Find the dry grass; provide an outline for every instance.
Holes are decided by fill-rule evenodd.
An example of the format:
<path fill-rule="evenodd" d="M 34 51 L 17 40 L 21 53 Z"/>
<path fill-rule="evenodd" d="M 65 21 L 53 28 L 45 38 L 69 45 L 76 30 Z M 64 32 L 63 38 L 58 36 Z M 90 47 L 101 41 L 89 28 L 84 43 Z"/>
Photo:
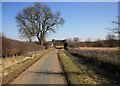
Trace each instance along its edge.
<path fill-rule="evenodd" d="M 110 80 L 103 75 L 105 74 L 103 70 L 101 69 L 96 65 L 95 65 L 91 62 L 85 61 L 84 58 L 83 60 L 81 56 L 81 58 L 76 56 L 73 56 L 72 54 L 65 50 L 66 51 L 64 51 L 67 56 L 81 69 L 84 73 L 85 74 L 87 75 L 95 81 L 96 81 L 97 84 L 101 84 L 110 83 Z"/>
<path fill-rule="evenodd" d="M 72 53 L 85 56 L 91 58 L 96 59 L 96 60 L 105 62 L 114 64 L 119 65 L 120 63 L 120 55 L 118 51 L 118 48 L 100 48 L 86 47 L 82 47 L 73 49 L 72 48 L 70 49 L 69 47 L 69 51 Z"/>
<path fill-rule="evenodd" d="M 70 84 L 96 84 L 96 82 L 86 74 L 83 72 L 83 70 L 76 66 L 76 64 L 67 56 L 66 55 L 64 52 L 64 50 L 59 50 L 58 53 L 59 59 L 63 67 L 64 72 L 69 83 Z"/>
<path fill-rule="evenodd" d="M 109 48 L 107 47 L 99 48 L 101 47 L 80 47 L 75 49 L 86 50 L 92 50 L 105 51 L 118 51 L 118 47 Z"/>
<path fill-rule="evenodd" d="M 2 69 L 4 69 L 2 72 L 3 76 L 2 74 L 2 83 L 5 84 L 9 83 L 10 81 L 16 77 L 22 72 L 25 70 L 35 62 L 38 60 L 44 55 L 51 50 L 53 49 L 48 49 L 50 50 L 45 50 L 41 52 L 39 52 L 35 54 L 31 54 L 29 55 L 28 53 L 28 56 L 20 58 L 21 57 L 17 57 L 20 59 L 13 58 L 9 58 L 4 60 L 3 64 L 4 66 L 2 67 L 6 67 Z M 12 64 L 9 66 L 7 65 Z M 8 61 L 10 63 L 7 63 Z M 6 60 L 7 62 L 5 62 Z"/>
<path fill-rule="evenodd" d="M 25 55 L 18 56 L 7 58 L 0 59 L 2 62 L 2 68 L 3 70 L 11 66 L 19 63 L 23 61 L 28 59 L 32 59 L 33 57 L 39 53 L 43 52 L 41 51 L 33 51 L 35 52 L 31 52 Z"/>
<path fill-rule="evenodd" d="M 112 80 L 114 80 L 110 82 L 114 83 L 118 83 L 120 79 L 119 80 L 120 73 L 119 75 L 120 69 L 120 53 L 117 49 L 119 48 L 88 48 L 84 47 L 86 48 L 68 49 L 68 50 L 73 56 L 77 57 L 77 59 L 81 61 L 81 59 L 85 62 L 87 62 L 84 64 L 93 64 L 93 66 L 95 65 L 100 68 L 103 69 L 107 74 L 108 72 L 108 76 L 106 73 L 107 77 L 108 77 Z M 101 74 L 103 74 L 102 72 Z"/>

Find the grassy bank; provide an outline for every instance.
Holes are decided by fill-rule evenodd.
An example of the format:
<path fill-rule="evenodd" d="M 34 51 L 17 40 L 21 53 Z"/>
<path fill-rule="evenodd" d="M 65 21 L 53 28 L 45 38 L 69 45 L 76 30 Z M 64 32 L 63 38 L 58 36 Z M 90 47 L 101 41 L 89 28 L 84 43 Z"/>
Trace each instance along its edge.
<path fill-rule="evenodd" d="M 25 59 L 21 61 L 16 64 L 12 65 L 5 69 L 4 69 L 2 73 L 3 73 L 2 80 L 2 84 L 7 84 L 12 80 L 18 76 L 18 75 L 24 71 L 34 63 L 40 59 L 41 57 L 53 49 L 48 49 L 50 50 L 45 50 L 41 51 L 41 52 L 29 57 L 28 59 L 28 57 Z"/>
<path fill-rule="evenodd" d="M 118 84 L 120 83 L 120 60 L 118 52 L 115 49 L 115 51 L 111 49 L 112 50 L 96 49 L 98 50 L 94 49 L 93 50 L 91 49 L 78 49 L 80 50 L 70 49 L 72 50 L 68 50 L 69 52 L 69 54 L 68 53 L 67 51 L 66 54 L 69 55 L 70 54 L 69 58 L 70 57 L 73 57 L 70 59 L 74 60 L 75 64 L 76 62 L 81 69 L 81 65 L 80 64 L 84 65 L 85 66 L 87 70 L 85 71 L 90 70 L 90 72 L 88 73 L 91 77 L 95 78 L 95 80 L 101 83 L 105 83 Z"/>
<path fill-rule="evenodd" d="M 97 66 L 99 65 L 96 65 L 91 62 L 87 61 L 83 59 L 81 59 L 83 58 L 79 56 L 77 57 L 78 56 L 73 56 L 72 54 L 67 51 L 64 51 L 65 54 L 69 57 L 70 57 L 71 60 L 81 69 L 84 73 L 85 74 L 87 75 L 95 81 L 96 81 L 96 84 L 110 84 L 111 83 L 109 78 L 106 76 L 104 75 L 106 74 L 104 70 L 99 67 Z"/>
<path fill-rule="evenodd" d="M 96 81 L 91 78 L 86 74 L 85 74 L 83 70 L 78 67 L 71 59 L 67 56 L 66 55 L 64 52 L 64 50 L 59 50 L 58 53 L 59 59 L 64 71 L 66 77 L 68 82 L 68 84 L 72 85 L 73 84 L 96 84 Z"/>

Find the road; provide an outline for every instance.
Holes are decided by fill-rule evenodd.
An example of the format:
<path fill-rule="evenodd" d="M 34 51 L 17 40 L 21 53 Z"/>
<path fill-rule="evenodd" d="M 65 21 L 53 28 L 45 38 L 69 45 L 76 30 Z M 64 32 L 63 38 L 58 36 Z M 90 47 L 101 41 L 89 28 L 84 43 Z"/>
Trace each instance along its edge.
<path fill-rule="evenodd" d="M 56 49 L 52 51 L 51 51 L 40 59 L 25 71 L 21 74 L 9 84 L 67 84 L 66 80 L 64 76 L 63 71 L 61 68 L 60 64 L 58 60 L 57 52 L 58 50 Z"/>

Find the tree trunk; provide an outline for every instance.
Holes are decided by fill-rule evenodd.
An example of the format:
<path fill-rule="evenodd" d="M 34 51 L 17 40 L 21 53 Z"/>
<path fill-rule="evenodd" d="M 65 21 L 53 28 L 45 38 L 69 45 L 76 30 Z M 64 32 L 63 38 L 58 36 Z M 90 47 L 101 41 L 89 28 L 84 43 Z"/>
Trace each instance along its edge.
<path fill-rule="evenodd" d="M 41 39 L 41 44 L 43 47 L 43 41 Z"/>
<path fill-rule="evenodd" d="M 39 39 L 39 44 L 43 46 L 43 42 L 39 36 L 37 36 L 38 41 Z"/>
<path fill-rule="evenodd" d="M 39 42 L 40 46 L 41 44 L 41 40 L 39 36 L 37 36 L 37 38 Z"/>
<path fill-rule="evenodd" d="M 31 37 L 29 40 L 30 44 L 32 41 Z"/>
<path fill-rule="evenodd" d="M 44 35 L 41 34 L 40 37 L 38 34 L 37 37 L 38 41 L 39 39 L 39 44 L 43 46 L 44 40 Z"/>

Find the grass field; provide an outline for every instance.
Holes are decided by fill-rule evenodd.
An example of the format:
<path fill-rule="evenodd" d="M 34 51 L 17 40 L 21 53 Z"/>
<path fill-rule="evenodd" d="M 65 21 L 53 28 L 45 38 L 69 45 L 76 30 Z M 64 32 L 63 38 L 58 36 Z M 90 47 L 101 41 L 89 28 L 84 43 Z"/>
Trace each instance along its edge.
<path fill-rule="evenodd" d="M 104 51 L 102 50 L 107 51 L 118 51 L 118 47 L 114 47 L 110 48 L 106 47 L 99 48 L 101 47 L 80 47 L 75 49 L 86 50 L 93 50 Z"/>
<path fill-rule="evenodd" d="M 95 60 L 109 63 L 113 64 L 118 65 L 120 64 L 120 53 L 119 55 L 120 51 L 119 53 L 118 48 L 95 48 L 89 47 L 91 48 L 87 47 L 80 47 L 82 48 L 78 48 L 72 49 L 74 48 L 69 49 L 69 52 L 73 53 L 73 54 L 85 56 L 91 58 L 93 58 Z"/>
<path fill-rule="evenodd" d="M 58 54 L 59 58 L 64 70 L 66 76 L 69 83 L 72 84 L 115 84 L 119 83 L 119 76 L 120 76 L 118 71 L 120 70 L 115 70 L 113 70 L 117 68 L 118 69 L 119 69 L 119 67 L 115 65 L 115 66 L 108 64 L 107 65 L 105 64 L 100 63 L 96 61 L 93 61 L 95 60 L 88 57 L 81 56 L 79 55 L 73 54 L 65 50 L 59 50 Z M 107 71 L 106 72 L 106 67 L 108 68 Z M 111 69 L 109 69 L 110 66 Z"/>
<path fill-rule="evenodd" d="M 84 65 L 88 67 L 86 68 L 91 70 L 91 68 L 94 73 L 95 71 L 95 74 L 98 73 L 98 75 L 105 77 L 107 78 L 105 79 L 109 79 L 109 82 L 112 83 L 119 83 L 120 81 L 120 73 L 119 75 L 120 69 L 120 54 L 118 50 L 118 48 L 79 48 L 75 49 L 70 49 L 68 50 L 71 55 L 74 56 L 75 62 L 84 64 Z"/>

